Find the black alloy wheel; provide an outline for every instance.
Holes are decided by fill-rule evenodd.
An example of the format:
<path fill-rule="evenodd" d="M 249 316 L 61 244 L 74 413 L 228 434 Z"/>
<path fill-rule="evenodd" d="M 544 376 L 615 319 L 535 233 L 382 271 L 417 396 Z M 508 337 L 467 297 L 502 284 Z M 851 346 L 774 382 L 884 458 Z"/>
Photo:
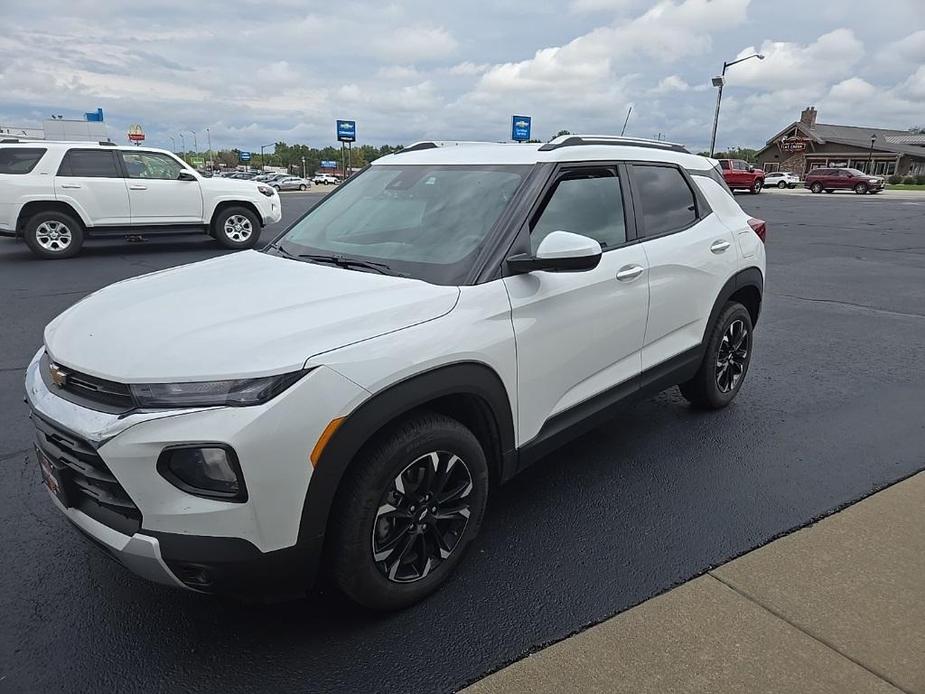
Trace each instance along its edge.
<path fill-rule="evenodd" d="M 721 393 L 729 393 L 737 387 L 744 373 L 748 362 L 750 342 L 750 334 L 743 320 L 739 319 L 731 322 L 725 332 L 720 342 L 715 365 L 717 387 Z"/>
<path fill-rule="evenodd" d="M 432 451 L 416 459 L 399 473 L 382 496 L 373 525 L 371 548 L 373 559 L 382 575 L 389 580 L 398 583 L 409 583 L 425 578 L 452 554 L 465 530 L 471 515 L 470 496 L 473 490 L 472 476 L 466 463 L 457 455 L 444 451 Z"/>

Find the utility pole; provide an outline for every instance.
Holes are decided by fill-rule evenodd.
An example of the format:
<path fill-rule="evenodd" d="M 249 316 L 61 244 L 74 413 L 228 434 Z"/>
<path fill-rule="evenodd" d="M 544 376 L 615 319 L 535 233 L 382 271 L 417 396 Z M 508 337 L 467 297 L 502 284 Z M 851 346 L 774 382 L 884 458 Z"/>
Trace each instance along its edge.
<path fill-rule="evenodd" d="M 765 56 L 757 53 L 729 62 L 724 61 L 721 76 L 712 78 L 712 83 L 714 87 L 718 87 L 718 91 L 713 124 L 710 149 L 710 157 L 713 157 L 715 150 L 715 145 L 723 88 L 725 81 L 725 73 L 728 67 L 752 58 L 756 58 L 760 60 L 764 60 Z"/>

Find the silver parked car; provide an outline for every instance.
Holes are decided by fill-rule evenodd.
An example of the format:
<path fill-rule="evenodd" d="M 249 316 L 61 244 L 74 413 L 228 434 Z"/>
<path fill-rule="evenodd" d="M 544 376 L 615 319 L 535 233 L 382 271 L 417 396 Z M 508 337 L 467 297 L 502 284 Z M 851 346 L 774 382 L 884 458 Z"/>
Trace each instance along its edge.
<path fill-rule="evenodd" d="M 285 177 L 279 178 L 269 182 L 270 185 L 278 191 L 297 190 L 305 191 L 312 185 L 310 180 L 295 176 Z"/>

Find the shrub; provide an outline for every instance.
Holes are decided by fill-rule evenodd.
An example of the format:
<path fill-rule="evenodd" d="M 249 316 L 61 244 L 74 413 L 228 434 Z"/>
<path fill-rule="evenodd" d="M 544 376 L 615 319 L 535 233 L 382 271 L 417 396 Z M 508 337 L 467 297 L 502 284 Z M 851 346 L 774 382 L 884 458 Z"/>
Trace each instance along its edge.
<path fill-rule="evenodd" d="M 887 182 L 892 185 L 899 184 L 902 180 L 902 176 L 895 174 L 888 176 Z"/>
<path fill-rule="evenodd" d="M 917 174 L 915 177 L 916 184 L 921 185 L 925 185 L 925 174 Z"/>
<path fill-rule="evenodd" d="M 903 177 L 902 183 L 908 185 L 912 185 L 916 184 L 916 177 L 911 175 L 910 175 Z"/>

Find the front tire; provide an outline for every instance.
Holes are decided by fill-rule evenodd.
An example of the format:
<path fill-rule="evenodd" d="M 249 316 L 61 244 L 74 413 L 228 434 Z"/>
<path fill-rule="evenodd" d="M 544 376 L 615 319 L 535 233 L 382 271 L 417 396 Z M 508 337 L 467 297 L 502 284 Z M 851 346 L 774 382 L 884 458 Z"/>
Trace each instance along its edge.
<path fill-rule="evenodd" d="M 306 186 L 303 184 L 302 183 L 299 187 L 300 192 L 301 191 L 305 191 L 306 190 Z"/>
<path fill-rule="evenodd" d="M 258 218 L 250 209 L 243 207 L 226 207 L 214 215 L 212 227 L 212 234 L 219 244 L 228 249 L 239 250 L 253 248 L 258 242 L 261 228 Z"/>
<path fill-rule="evenodd" d="M 760 193 L 763 187 L 763 180 L 759 179 L 756 179 L 753 184 L 751 188 L 749 189 L 751 194 L 755 194 L 756 195 Z"/>
<path fill-rule="evenodd" d="M 449 577 L 480 528 L 488 496 L 488 469 L 484 452 L 475 435 L 458 421 L 436 413 L 422 412 L 391 426 L 360 454 L 347 472 L 334 501 L 328 547 L 329 572 L 336 585 L 352 600 L 374 610 L 394 610 L 410 606 L 432 593 Z"/>
<path fill-rule="evenodd" d="M 854 188 L 854 192 L 859 195 L 865 195 L 868 191 L 868 186 L 863 183 L 858 183 Z"/>
<path fill-rule="evenodd" d="M 785 181 L 780 181 L 776 186 L 780 189 L 785 189 L 789 186 L 788 185 Z"/>
<path fill-rule="evenodd" d="M 29 219 L 24 228 L 23 233 L 24 240 L 32 253 L 43 259 L 61 259 L 73 257 L 79 253 L 84 241 L 84 230 L 82 224 L 72 216 L 62 212 L 54 211 L 48 211 L 35 214 Z"/>
<path fill-rule="evenodd" d="M 703 409 L 720 409 L 727 406 L 737 395 L 745 378 L 750 362 L 753 343 L 753 327 L 750 314 L 742 304 L 730 301 L 722 310 L 709 337 L 705 354 L 697 374 L 689 381 L 679 386 L 681 393 L 693 406 Z"/>

